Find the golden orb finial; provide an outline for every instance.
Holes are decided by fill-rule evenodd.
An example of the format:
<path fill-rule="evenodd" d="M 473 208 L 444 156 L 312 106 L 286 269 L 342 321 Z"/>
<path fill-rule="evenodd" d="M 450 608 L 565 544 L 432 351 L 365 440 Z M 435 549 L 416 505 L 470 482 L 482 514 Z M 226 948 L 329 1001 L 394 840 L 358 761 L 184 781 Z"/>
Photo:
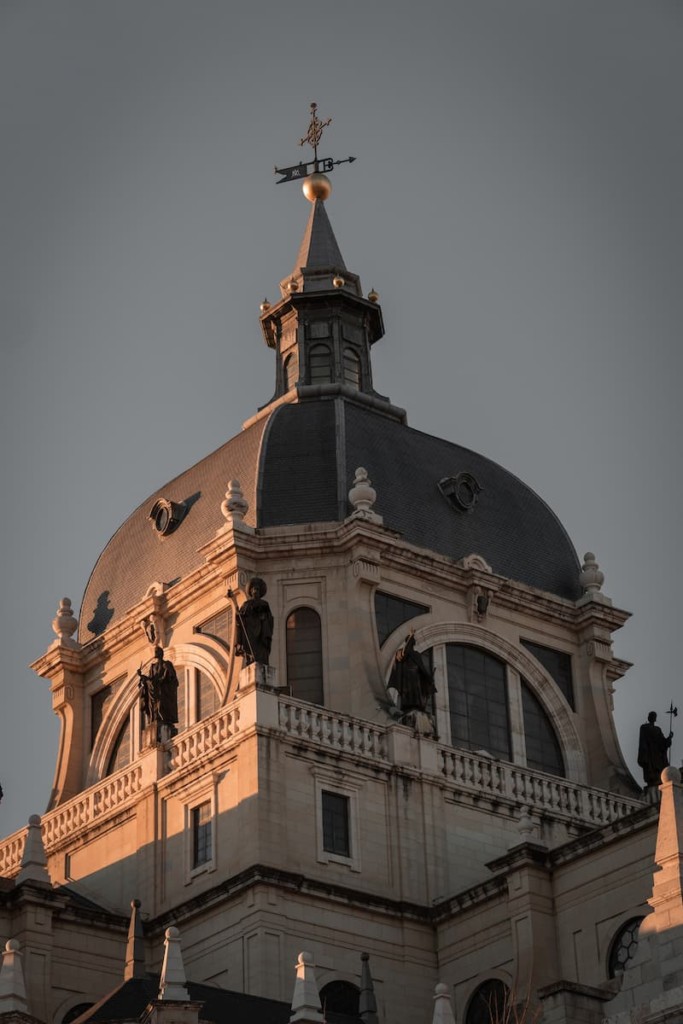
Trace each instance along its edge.
<path fill-rule="evenodd" d="M 302 186 L 303 192 L 306 197 L 310 202 L 314 202 L 318 199 L 325 201 L 331 193 L 332 189 L 332 185 L 329 179 L 325 174 L 318 172 L 314 172 L 305 179 Z"/>
<path fill-rule="evenodd" d="M 379 300 L 379 296 L 373 287 L 368 294 L 367 297 L 370 302 L 377 303 Z"/>

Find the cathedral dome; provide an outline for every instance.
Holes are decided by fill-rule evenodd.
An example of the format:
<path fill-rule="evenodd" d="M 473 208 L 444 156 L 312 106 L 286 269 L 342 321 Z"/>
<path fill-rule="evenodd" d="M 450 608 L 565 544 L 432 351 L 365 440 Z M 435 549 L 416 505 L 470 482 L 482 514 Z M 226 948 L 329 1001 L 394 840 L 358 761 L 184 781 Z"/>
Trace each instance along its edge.
<path fill-rule="evenodd" d="M 236 437 L 154 493 L 133 512 L 104 548 L 87 585 L 81 610 L 79 638 L 83 643 L 99 635 L 145 596 L 153 582 L 175 585 L 204 562 L 200 550 L 224 523 L 221 507 L 229 481 L 238 479 L 249 507 L 244 522 L 255 529 L 344 520 L 352 511 L 347 497 L 357 468 L 365 467 L 377 492 L 376 510 L 383 518 L 384 527 L 401 535 L 405 541 L 456 561 L 474 552 L 485 558 L 495 573 L 572 601 L 581 595 L 578 557 L 561 523 L 547 505 L 518 478 L 480 454 L 408 427 L 404 413 L 373 389 L 369 347 L 383 336 L 382 314 L 376 298 L 364 298 L 358 277 L 346 269 L 322 201 L 316 199 L 293 272 L 281 285 L 282 300 L 273 306 L 264 302 L 261 324 L 265 340 L 276 352 L 276 389 L 272 400 Z"/>

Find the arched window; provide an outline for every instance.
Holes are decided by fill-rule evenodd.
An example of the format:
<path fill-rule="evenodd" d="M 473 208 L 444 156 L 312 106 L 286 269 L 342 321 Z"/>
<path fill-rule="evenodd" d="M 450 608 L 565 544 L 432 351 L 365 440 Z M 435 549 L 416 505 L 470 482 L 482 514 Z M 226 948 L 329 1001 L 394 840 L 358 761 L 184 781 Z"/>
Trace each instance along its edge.
<path fill-rule="evenodd" d="M 107 768 L 106 775 L 109 775 L 128 765 L 131 760 L 131 737 L 130 720 L 128 717 L 120 730 L 114 745 Z"/>
<path fill-rule="evenodd" d="M 331 351 L 327 345 L 316 345 L 311 348 L 310 355 L 310 380 L 311 384 L 329 383 L 333 380 Z"/>
<path fill-rule="evenodd" d="M 291 612 L 286 621 L 287 682 L 293 695 L 297 698 L 321 705 L 324 703 L 323 688 L 322 644 L 320 616 L 312 609 L 305 606 Z"/>
<path fill-rule="evenodd" d="M 296 382 L 298 374 L 298 364 L 296 356 L 294 353 L 290 353 L 286 358 L 284 362 L 284 370 L 285 390 L 289 391 L 293 388 Z"/>
<path fill-rule="evenodd" d="M 528 684 L 522 679 L 521 685 L 527 765 L 531 768 L 561 776 L 566 774 L 560 746 L 548 715 Z"/>
<path fill-rule="evenodd" d="M 359 357 L 355 351 L 349 348 L 345 348 L 343 354 L 343 377 L 345 383 L 357 389 L 360 389 L 361 377 L 361 365 Z"/>
<path fill-rule="evenodd" d="M 76 1005 L 66 1012 L 62 1020 L 62 1024 L 70 1024 L 92 1007 L 95 1004 L 88 1002 L 84 1002 Z"/>
<path fill-rule="evenodd" d="M 507 760 L 511 760 L 511 746 L 505 663 L 480 649 L 461 644 L 446 644 L 446 653 L 452 744 L 474 750 L 483 750 L 492 755 Z"/>
<path fill-rule="evenodd" d="M 357 1018 L 359 1013 L 359 1003 L 360 989 L 351 983 L 341 980 L 330 982 L 321 989 L 319 994 L 325 1017 L 329 1013 L 338 1013 Z"/>
<path fill-rule="evenodd" d="M 507 1007 L 509 996 L 509 989 L 501 980 L 493 978 L 486 981 L 476 989 L 470 1000 L 465 1017 L 465 1024 L 502 1024 L 509 1019 L 507 1012 Z"/>
<path fill-rule="evenodd" d="M 608 969 L 609 977 L 613 978 L 622 973 L 635 956 L 638 946 L 639 927 L 643 920 L 643 916 L 630 919 L 618 930 L 611 944 L 608 959 Z"/>

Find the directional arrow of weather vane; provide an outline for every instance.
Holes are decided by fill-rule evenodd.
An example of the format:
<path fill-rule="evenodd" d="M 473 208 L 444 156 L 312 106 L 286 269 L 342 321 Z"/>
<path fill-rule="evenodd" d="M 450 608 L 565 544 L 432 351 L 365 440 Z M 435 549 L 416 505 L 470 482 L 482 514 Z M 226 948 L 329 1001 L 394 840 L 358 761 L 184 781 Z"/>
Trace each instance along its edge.
<path fill-rule="evenodd" d="M 281 175 L 276 184 L 305 178 L 310 173 L 309 168 L 314 172 L 330 173 L 338 165 L 346 162 L 350 163 L 354 162 L 356 158 L 352 156 L 344 159 L 318 158 L 318 146 L 321 140 L 324 129 L 331 123 L 331 117 L 323 122 L 317 117 L 317 103 L 311 103 L 311 119 L 307 133 L 298 143 L 303 146 L 307 143 L 313 148 L 314 154 L 313 160 L 296 164 L 285 168 L 274 167 L 274 173 Z"/>

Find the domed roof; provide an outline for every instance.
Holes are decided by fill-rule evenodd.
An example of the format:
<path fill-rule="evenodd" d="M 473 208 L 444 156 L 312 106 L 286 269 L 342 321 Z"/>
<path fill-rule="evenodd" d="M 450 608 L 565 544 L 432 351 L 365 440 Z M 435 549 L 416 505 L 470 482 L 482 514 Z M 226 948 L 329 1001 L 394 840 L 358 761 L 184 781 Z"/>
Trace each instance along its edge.
<path fill-rule="evenodd" d="M 383 517 L 385 527 L 401 534 L 407 542 L 456 560 L 476 551 L 496 573 L 573 601 L 580 596 L 578 557 L 562 525 L 545 503 L 519 479 L 487 458 L 451 442 L 420 432 L 373 408 L 365 408 L 349 397 L 329 397 L 279 405 L 209 456 L 154 493 L 136 509 L 107 544 L 94 569 L 86 589 L 81 610 L 79 638 L 84 642 L 98 635 L 144 597 L 152 582 L 178 583 L 204 562 L 200 550 L 224 523 L 220 507 L 229 480 L 238 478 L 250 507 L 245 520 L 251 526 L 263 528 L 319 522 L 342 522 L 349 514 L 348 493 L 356 468 L 364 465 L 378 494 L 375 508 Z M 440 483 L 467 473 L 482 488 L 471 511 L 458 507 L 445 495 Z M 185 504 L 185 514 L 174 532 L 161 537 L 150 520 L 150 511 L 159 499 Z"/>
<path fill-rule="evenodd" d="M 86 588 L 80 615 L 79 638 L 83 643 L 99 635 L 145 596 L 154 581 L 174 586 L 204 562 L 200 550 L 224 523 L 220 507 L 230 480 L 238 479 L 249 507 L 245 523 L 260 528 L 344 520 L 349 513 L 348 495 L 357 467 L 365 467 L 378 494 L 376 506 L 387 528 L 399 533 L 410 543 L 456 560 L 475 552 L 484 558 L 496 573 L 570 600 L 580 597 L 579 562 L 573 546 L 556 516 L 534 492 L 506 470 L 470 450 L 408 427 L 403 412 L 373 389 L 370 349 L 384 334 L 381 310 L 374 294 L 364 299 L 359 278 L 346 268 L 321 199 L 314 201 L 292 275 L 281 284 L 282 299 L 274 307 L 264 303 L 261 325 L 266 343 L 276 351 L 276 388 L 273 400 L 239 435 L 153 494 L 135 510 L 104 548 Z M 296 365 L 299 378 L 291 380 L 284 365 Z M 174 502 L 179 513 L 168 530 Z"/>

